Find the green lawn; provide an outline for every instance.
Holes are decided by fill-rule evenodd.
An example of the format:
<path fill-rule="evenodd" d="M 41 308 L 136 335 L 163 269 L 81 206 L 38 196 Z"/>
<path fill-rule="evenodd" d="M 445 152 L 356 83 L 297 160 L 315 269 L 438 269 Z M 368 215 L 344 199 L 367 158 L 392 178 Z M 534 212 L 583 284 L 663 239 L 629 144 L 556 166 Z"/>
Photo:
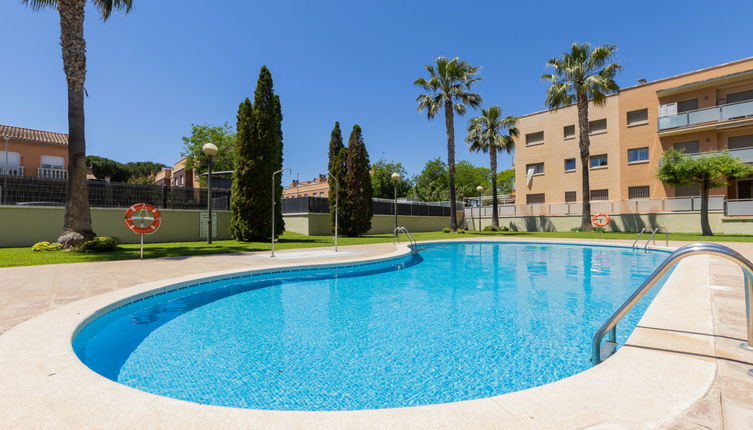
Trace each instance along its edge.
<path fill-rule="evenodd" d="M 121 245 L 121 249 L 110 253 L 52 252 L 33 252 L 30 247 L 18 248 L 0 248 L 0 267 L 7 267 L 82 262 L 139 259 L 139 245 L 134 244 Z M 231 253 L 270 250 L 270 243 L 252 242 L 248 243 L 231 240 L 221 240 L 209 245 L 204 242 L 180 242 L 145 244 L 144 257 L 149 258 Z M 476 232 L 469 231 L 464 234 L 452 234 L 440 232 L 412 233 L 418 241 L 454 238 L 464 238 L 471 239 L 482 236 L 554 238 L 580 238 L 584 239 L 599 238 L 599 233 L 586 232 Z M 276 249 L 283 249 L 325 247 L 333 245 L 331 236 L 307 236 L 295 233 L 287 232 L 279 239 Z M 717 235 L 709 238 L 694 234 L 670 233 L 670 240 L 687 241 L 753 242 L 753 236 L 733 235 Z M 391 234 L 383 234 L 354 238 L 340 237 L 339 242 L 341 246 L 364 244 L 392 242 Z M 636 233 L 604 233 L 602 238 L 632 240 L 636 237 Z M 663 241 L 663 235 L 657 238 L 657 245 Z"/>

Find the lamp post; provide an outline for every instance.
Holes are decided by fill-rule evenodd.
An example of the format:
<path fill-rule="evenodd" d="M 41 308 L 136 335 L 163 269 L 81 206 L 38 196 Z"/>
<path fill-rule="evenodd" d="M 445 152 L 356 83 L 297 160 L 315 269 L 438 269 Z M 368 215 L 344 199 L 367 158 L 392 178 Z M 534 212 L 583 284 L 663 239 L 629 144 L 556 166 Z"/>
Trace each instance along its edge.
<path fill-rule="evenodd" d="M 479 223 L 478 230 L 481 231 L 481 195 L 484 189 L 481 185 L 480 185 L 476 187 L 476 188 L 479 197 L 478 197 L 479 217 Z"/>
<path fill-rule="evenodd" d="M 0 203 L 5 202 L 3 203 L 8 204 L 8 196 L 7 183 L 9 172 L 8 173 L 9 158 L 8 160 L 9 154 L 9 147 L 8 149 L 9 142 L 9 138 L 6 134 L 3 138 L 5 142 L 5 161 L 3 173 L 4 174 L 3 181 L 3 186 L 1 199 Z"/>
<path fill-rule="evenodd" d="M 292 169 L 288 168 L 287 169 L 283 168 L 272 173 L 272 181 L 271 185 L 272 195 L 271 194 L 272 202 L 271 239 L 271 257 L 275 257 L 275 243 L 276 239 L 275 234 L 275 223 L 276 213 L 275 209 L 276 203 L 276 190 L 275 177 L 277 174 L 287 170 L 292 174 Z"/>
<path fill-rule="evenodd" d="M 338 223 L 339 205 L 339 182 L 336 177 L 330 171 L 330 177 L 335 180 L 336 184 L 336 191 L 335 196 L 336 204 L 334 217 L 335 217 L 334 241 L 335 252 L 338 252 L 338 239 L 339 227 Z"/>
<path fill-rule="evenodd" d="M 210 142 L 203 144 L 202 151 L 208 156 L 207 167 L 208 165 L 207 185 L 208 195 L 207 193 L 208 221 L 207 243 L 212 245 L 212 222 L 213 224 L 212 215 L 212 165 L 214 156 L 218 153 L 218 149 L 216 145 Z"/>
<path fill-rule="evenodd" d="M 394 228 L 397 229 L 398 227 L 397 201 L 397 183 L 401 177 L 399 173 L 393 171 L 391 178 L 393 182 L 394 196 L 393 204 L 394 220 Z"/>

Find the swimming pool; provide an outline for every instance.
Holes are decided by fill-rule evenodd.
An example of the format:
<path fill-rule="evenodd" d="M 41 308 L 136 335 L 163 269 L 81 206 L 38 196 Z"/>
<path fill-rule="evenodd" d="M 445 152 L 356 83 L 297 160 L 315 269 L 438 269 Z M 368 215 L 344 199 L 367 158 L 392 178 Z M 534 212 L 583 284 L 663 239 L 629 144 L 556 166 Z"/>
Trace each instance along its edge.
<path fill-rule="evenodd" d="M 205 404 L 261 409 L 294 410 L 350 410 L 425 405 L 493 396 L 549 383 L 590 368 L 590 339 L 596 329 L 668 254 L 658 251 L 645 252 L 619 247 L 523 243 L 451 243 L 417 246 L 418 253 L 387 261 L 343 267 L 279 271 L 201 283 L 130 303 L 106 313 L 81 329 L 73 341 L 74 351 L 87 366 L 111 380 L 148 392 Z M 654 296 L 649 296 L 621 323 L 617 339 L 623 343 Z"/>

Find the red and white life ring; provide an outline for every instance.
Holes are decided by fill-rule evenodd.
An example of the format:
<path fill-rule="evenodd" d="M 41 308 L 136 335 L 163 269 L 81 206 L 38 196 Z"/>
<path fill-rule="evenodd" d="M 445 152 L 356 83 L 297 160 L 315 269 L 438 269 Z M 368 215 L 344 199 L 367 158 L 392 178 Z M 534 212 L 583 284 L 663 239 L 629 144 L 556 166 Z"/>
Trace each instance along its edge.
<path fill-rule="evenodd" d="M 153 205 L 145 203 L 137 203 L 128 208 L 125 213 L 124 220 L 127 227 L 136 234 L 147 234 L 155 232 L 159 228 L 161 221 L 161 215 L 159 210 Z M 147 226 L 146 220 L 149 222 Z"/>
<path fill-rule="evenodd" d="M 606 227 L 611 221 L 610 217 L 608 214 L 604 213 L 600 213 L 593 215 L 592 222 L 595 226 L 602 227 Z"/>

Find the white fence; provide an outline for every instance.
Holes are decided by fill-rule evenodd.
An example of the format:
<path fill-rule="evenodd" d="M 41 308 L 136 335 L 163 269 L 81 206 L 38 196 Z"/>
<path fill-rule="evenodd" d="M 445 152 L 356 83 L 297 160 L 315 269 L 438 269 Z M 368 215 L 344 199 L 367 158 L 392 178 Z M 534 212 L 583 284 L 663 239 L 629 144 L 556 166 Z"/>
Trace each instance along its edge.
<path fill-rule="evenodd" d="M 701 197 L 681 197 L 662 199 L 644 199 L 609 201 L 591 201 L 591 213 L 607 213 L 611 214 L 626 213 L 677 212 L 698 212 L 701 208 Z M 581 215 L 582 202 L 570 202 L 568 203 L 510 204 L 498 204 L 498 214 L 502 217 L 554 215 Z M 753 200 L 732 200 L 727 202 L 728 206 L 728 215 L 753 215 Z M 479 207 L 465 208 L 465 216 L 470 217 L 492 217 L 492 206 Z M 725 212 L 725 196 L 709 196 L 709 212 Z"/>
<path fill-rule="evenodd" d="M 753 199 L 746 199 L 742 200 L 727 200 L 727 216 L 738 216 L 753 215 Z"/>

